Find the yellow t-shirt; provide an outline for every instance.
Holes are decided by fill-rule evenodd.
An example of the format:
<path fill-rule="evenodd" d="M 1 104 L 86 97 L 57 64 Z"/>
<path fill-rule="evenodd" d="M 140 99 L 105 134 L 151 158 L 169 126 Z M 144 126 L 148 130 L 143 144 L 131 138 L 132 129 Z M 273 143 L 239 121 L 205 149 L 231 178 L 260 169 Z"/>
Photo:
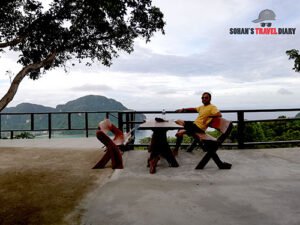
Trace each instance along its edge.
<path fill-rule="evenodd" d="M 198 116 L 194 122 L 198 127 L 204 131 L 207 129 L 209 123 L 211 122 L 212 118 L 209 118 L 209 116 L 211 116 L 219 112 L 218 108 L 215 106 L 211 104 L 207 105 L 203 105 L 196 108 L 197 112 L 199 113 Z"/>

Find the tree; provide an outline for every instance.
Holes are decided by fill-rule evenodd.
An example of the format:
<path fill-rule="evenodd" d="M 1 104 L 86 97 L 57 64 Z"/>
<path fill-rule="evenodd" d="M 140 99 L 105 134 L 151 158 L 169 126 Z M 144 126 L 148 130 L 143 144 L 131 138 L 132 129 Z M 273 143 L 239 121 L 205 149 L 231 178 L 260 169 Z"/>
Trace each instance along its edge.
<path fill-rule="evenodd" d="M 291 50 L 286 51 L 286 53 L 289 57 L 289 59 L 294 59 L 294 66 L 293 70 L 295 70 L 295 72 L 300 72 L 300 58 L 299 51 L 295 49 L 291 49 Z"/>
<path fill-rule="evenodd" d="M 53 0 L 49 5 L 49 10 L 43 7 L 42 1 L 34 0 L 1 0 L 0 7 L 0 53 L 5 53 L 4 49 L 10 51 L 14 51 L 19 53 L 18 61 L 23 67 L 15 76 L 8 91 L 0 101 L 0 110 L 1 112 L 14 97 L 21 82 L 25 76 L 29 76 L 33 80 L 40 78 L 40 74 L 57 67 L 64 67 L 66 70 L 66 62 L 72 59 L 76 59 L 80 62 L 85 61 L 88 66 L 97 61 L 101 62 L 104 66 L 110 66 L 112 62 L 112 58 L 117 57 L 119 51 L 124 51 L 130 54 L 133 50 L 134 40 L 138 37 L 144 38 L 148 43 L 155 32 L 160 31 L 164 34 L 164 25 L 163 14 L 160 9 L 152 5 L 152 0 Z"/>
<path fill-rule="evenodd" d="M 258 142 L 265 141 L 265 136 L 263 128 L 261 123 L 257 122 L 253 123 L 246 123 L 244 130 L 244 142 Z M 231 133 L 230 134 L 229 138 L 231 141 L 232 142 L 237 142 L 238 140 L 238 135 L 237 126 L 234 126 L 234 127 Z"/>

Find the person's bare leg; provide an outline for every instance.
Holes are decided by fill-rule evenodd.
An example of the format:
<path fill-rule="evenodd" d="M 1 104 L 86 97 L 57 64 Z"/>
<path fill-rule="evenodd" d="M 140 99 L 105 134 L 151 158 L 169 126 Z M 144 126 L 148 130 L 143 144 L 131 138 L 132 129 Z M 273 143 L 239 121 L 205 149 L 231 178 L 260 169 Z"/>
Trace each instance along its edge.
<path fill-rule="evenodd" d="M 179 125 L 184 126 L 185 124 L 184 120 L 176 120 L 175 123 Z"/>

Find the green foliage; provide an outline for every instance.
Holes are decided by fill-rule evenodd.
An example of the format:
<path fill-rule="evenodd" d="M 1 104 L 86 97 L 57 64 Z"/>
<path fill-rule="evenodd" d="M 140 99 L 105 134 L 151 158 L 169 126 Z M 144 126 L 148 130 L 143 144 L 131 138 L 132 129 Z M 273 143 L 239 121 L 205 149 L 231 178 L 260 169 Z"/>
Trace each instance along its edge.
<path fill-rule="evenodd" d="M 84 0 L 54 0 L 50 2 L 49 8 L 45 10 L 41 1 L 35 0 L 1 0 L 0 7 L 0 43 L 9 43 L 10 50 L 20 52 L 18 62 L 24 66 L 26 66 L 32 63 L 37 63 L 44 59 L 52 52 L 56 52 L 56 57 L 54 62 L 51 67 L 65 66 L 67 61 L 75 57 L 80 63 L 82 59 L 86 59 L 86 65 L 91 65 L 94 61 L 98 61 L 107 66 L 111 65 L 112 58 L 118 56 L 118 51 L 133 52 L 133 47 L 134 39 L 138 37 L 144 38 L 148 43 L 154 32 L 159 31 L 164 32 L 163 28 L 165 24 L 162 12 L 156 7 L 152 5 L 152 0 Z M 37 79 L 42 71 L 36 70 L 30 73 L 30 79 Z M 48 64 L 43 71 L 50 69 Z"/>
<path fill-rule="evenodd" d="M 142 144 L 150 144 L 151 138 L 152 137 L 146 137 L 141 139 L 140 139 L 139 143 Z M 191 143 L 193 139 L 192 137 L 185 135 L 184 135 L 182 144 L 183 143 Z M 168 144 L 169 143 L 176 143 L 176 137 L 169 137 L 171 136 L 167 137 Z"/>
<path fill-rule="evenodd" d="M 140 139 L 139 143 L 140 141 L 140 144 L 150 144 L 151 138 L 152 137 L 145 137 L 141 139 Z"/>
<path fill-rule="evenodd" d="M 221 134 L 222 133 L 217 130 L 212 130 L 214 131 L 207 131 L 208 134 L 212 136 L 217 138 L 217 136 L 218 138 Z"/>
<path fill-rule="evenodd" d="M 245 127 L 245 141 L 248 142 L 259 142 L 264 140 L 265 138 L 264 132 L 262 128 L 261 123 L 254 123 L 252 124 L 247 124 Z"/>
<path fill-rule="evenodd" d="M 191 143 L 193 140 L 193 138 L 189 136 L 185 135 L 184 134 L 182 143 L 186 143 L 184 144 L 188 143 Z M 175 137 L 168 137 L 167 139 L 169 143 L 176 143 L 176 139 L 178 138 Z"/>
<path fill-rule="evenodd" d="M 296 140 L 300 140 L 300 120 L 287 120 L 285 121 L 280 120 L 276 121 L 268 122 L 264 122 L 246 123 L 244 134 L 244 142 L 256 142 L 281 141 Z M 229 138 L 232 142 L 237 142 L 237 126 L 234 126 Z M 285 116 L 281 116 L 277 119 L 282 119 L 286 118 Z"/>
<path fill-rule="evenodd" d="M 32 139 L 36 137 L 32 134 L 28 132 L 23 132 L 15 136 L 16 139 Z"/>
<path fill-rule="evenodd" d="M 293 59 L 294 61 L 294 66 L 293 70 L 295 70 L 295 72 L 300 72 L 300 58 L 299 51 L 295 49 L 291 49 L 291 50 L 286 51 L 286 53 L 289 57 L 289 59 Z"/>

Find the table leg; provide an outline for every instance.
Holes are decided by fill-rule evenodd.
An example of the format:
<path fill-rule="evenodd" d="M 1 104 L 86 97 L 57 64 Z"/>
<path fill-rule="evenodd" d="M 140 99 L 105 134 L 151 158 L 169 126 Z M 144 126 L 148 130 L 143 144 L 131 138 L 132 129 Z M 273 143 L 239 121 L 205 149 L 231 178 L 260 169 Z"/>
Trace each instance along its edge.
<path fill-rule="evenodd" d="M 151 140 L 150 147 L 149 152 L 150 150 L 150 160 L 149 158 L 150 173 L 155 173 L 158 160 L 160 155 L 166 159 L 171 167 L 178 167 L 179 165 L 174 156 L 173 155 L 167 140 L 167 130 L 163 130 L 159 129 L 157 130 L 153 130 L 153 134 Z"/>

